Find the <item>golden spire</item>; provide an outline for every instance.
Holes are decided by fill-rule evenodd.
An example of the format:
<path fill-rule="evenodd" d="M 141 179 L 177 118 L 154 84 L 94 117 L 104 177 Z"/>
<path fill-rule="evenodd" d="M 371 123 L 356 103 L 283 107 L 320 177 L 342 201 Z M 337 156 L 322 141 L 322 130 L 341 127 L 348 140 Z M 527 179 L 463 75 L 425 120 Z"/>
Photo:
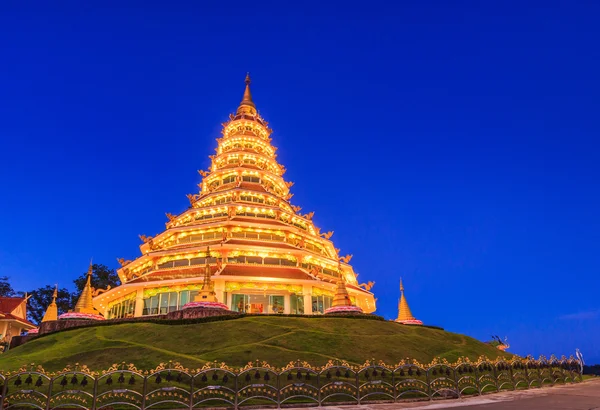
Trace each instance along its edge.
<path fill-rule="evenodd" d="M 332 303 L 332 307 L 341 306 L 351 306 L 353 305 L 347 290 L 345 286 L 345 282 L 342 270 L 341 269 L 341 264 L 342 263 L 338 262 L 338 274 L 341 276 L 337 283 L 336 293 L 335 294 Z"/>
<path fill-rule="evenodd" d="M 400 279 L 400 294 L 401 292 L 400 299 L 398 305 L 398 317 L 397 321 L 416 320 L 412 314 L 404 295 L 404 289 L 402 279 Z"/>
<path fill-rule="evenodd" d="M 207 246 L 206 256 L 206 260 L 204 276 L 203 284 L 201 289 L 195 297 L 194 300 L 196 302 L 218 302 L 211 277 L 211 270 L 209 262 L 210 252 L 209 246 Z"/>
<path fill-rule="evenodd" d="M 257 115 L 256 107 L 253 101 L 250 89 L 250 85 L 251 81 L 249 73 L 247 73 L 245 80 L 245 85 L 246 83 L 245 89 L 242 100 L 237 110 L 236 114 L 239 115 L 243 114 L 255 116 Z"/>
<path fill-rule="evenodd" d="M 52 302 L 48 305 L 47 309 L 43 317 L 41 322 L 53 321 L 57 320 L 58 316 L 58 312 L 56 302 L 56 300 L 58 296 L 58 287 L 56 284 L 53 294 L 52 298 Z"/>
<path fill-rule="evenodd" d="M 93 289 L 91 285 L 92 269 L 92 261 L 90 261 L 90 265 L 88 270 L 86 283 L 78 300 L 73 311 L 74 312 L 78 313 L 93 314 L 97 315 L 100 313 L 94 308 L 92 299 Z"/>

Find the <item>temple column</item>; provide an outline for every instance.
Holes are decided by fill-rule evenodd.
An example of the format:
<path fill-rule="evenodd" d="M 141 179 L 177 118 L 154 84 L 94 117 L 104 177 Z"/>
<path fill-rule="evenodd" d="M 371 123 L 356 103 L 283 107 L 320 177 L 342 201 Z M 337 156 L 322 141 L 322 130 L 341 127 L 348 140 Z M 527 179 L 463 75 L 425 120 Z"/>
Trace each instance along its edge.
<path fill-rule="evenodd" d="M 224 288 L 224 283 L 220 282 L 215 282 L 214 285 L 214 290 L 218 301 L 222 303 L 226 303 L 228 301 L 223 300 Z"/>
<path fill-rule="evenodd" d="M 138 289 L 136 295 L 136 300 L 135 304 L 134 317 L 139 317 L 143 315 L 143 309 L 144 305 L 143 300 L 143 289 Z"/>
<path fill-rule="evenodd" d="M 312 293 L 311 295 L 312 290 L 312 286 L 308 285 L 303 285 L 304 308 L 304 314 L 312 314 Z"/>
<path fill-rule="evenodd" d="M 233 309 L 232 304 L 232 302 L 233 292 L 228 292 L 227 294 L 227 298 L 226 305 L 227 305 L 229 309 Z"/>
<path fill-rule="evenodd" d="M 284 295 L 284 314 L 290 314 L 291 312 L 291 301 L 290 294 L 288 293 Z"/>

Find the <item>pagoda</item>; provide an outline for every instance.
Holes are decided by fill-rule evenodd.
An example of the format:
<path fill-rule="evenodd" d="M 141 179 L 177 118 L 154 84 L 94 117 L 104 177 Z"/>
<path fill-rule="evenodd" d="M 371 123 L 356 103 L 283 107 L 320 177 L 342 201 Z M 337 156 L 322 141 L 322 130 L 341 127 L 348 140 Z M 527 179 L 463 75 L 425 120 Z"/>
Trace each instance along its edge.
<path fill-rule="evenodd" d="M 401 294 L 398 305 L 398 317 L 395 321 L 399 323 L 405 324 L 416 325 L 422 325 L 423 323 L 422 321 L 415 318 L 412 314 L 406 299 L 404 295 L 404 289 L 402 279 L 400 279 L 400 292 Z"/>
<path fill-rule="evenodd" d="M 325 314 L 362 314 L 363 312 L 361 308 L 354 305 L 349 295 L 345 285 L 345 281 L 340 277 L 340 281 L 339 279 L 337 285 L 336 293 L 333 300 L 332 307 L 325 310 Z"/>
<path fill-rule="evenodd" d="M 44 315 L 41 321 L 41 323 L 52 321 L 56 321 L 58 318 L 58 308 L 56 302 L 58 295 L 58 286 L 56 286 L 52 296 L 52 300 L 48 306 Z M 35 328 L 28 331 L 27 335 L 34 335 L 39 333 L 39 328 Z"/>
<path fill-rule="evenodd" d="M 87 279 L 81 294 L 73 310 L 70 311 L 58 316 L 58 320 L 68 320 L 72 319 L 87 320 L 103 320 L 105 319 L 94 306 L 93 301 L 94 289 L 91 285 L 92 270 L 93 270 L 91 261 L 90 264 L 87 275 Z M 53 304 L 55 302 L 54 298 Z"/>
<path fill-rule="evenodd" d="M 197 194 L 188 194 L 189 208 L 178 215 L 167 213 L 166 230 L 153 237 L 141 235 L 140 256 L 132 261 L 119 260 L 122 266 L 117 272 L 123 284 L 93 298 L 94 307 L 108 319 L 166 314 L 203 301 L 220 304 L 234 312 L 260 314 L 321 314 L 333 305 L 336 290 L 342 283 L 352 304 L 367 313 L 375 312 L 375 299 L 369 284 L 358 285 L 357 276 L 350 264 L 351 255 L 341 257 L 331 240 L 333 232 L 321 232 L 312 220 L 314 212 L 301 214 L 301 208 L 290 203 L 292 183 L 284 179 L 285 167 L 277 162 L 276 148 L 272 145 L 271 130 L 258 111 L 250 89 L 250 77 L 246 76 L 244 94 L 236 111 L 222 126 L 222 136 L 217 139 L 216 153 L 210 156 L 210 168 L 198 172 L 202 177 Z"/>

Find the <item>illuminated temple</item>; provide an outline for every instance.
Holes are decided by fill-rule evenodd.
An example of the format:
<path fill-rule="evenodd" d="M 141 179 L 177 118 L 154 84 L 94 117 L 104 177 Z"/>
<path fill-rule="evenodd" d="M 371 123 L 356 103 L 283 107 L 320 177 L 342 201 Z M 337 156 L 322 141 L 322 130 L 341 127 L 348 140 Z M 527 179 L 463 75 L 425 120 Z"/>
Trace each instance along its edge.
<path fill-rule="evenodd" d="M 107 319 L 164 314 L 182 309 L 185 304 L 196 300 L 209 268 L 215 298 L 232 311 L 257 314 L 321 314 L 331 308 L 341 281 L 351 302 L 367 314 L 375 311 L 375 299 L 370 290 L 372 283 L 359 285 L 356 274 L 349 263 L 351 255 L 341 257 L 331 240 L 332 232 L 322 233 L 312 220 L 313 212 L 301 214 L 301 208 L 290 203 L 292 182 L 284 180 L 285 168 L 277 162 L 276 148 L 271 143 L 271 129 L 258 112 L 250 91 L 250 78 L 246 76 L 246 85 L 242 100 L 235 114 L 223 125 L 222 137 L 217 139 L 216 155 L 210 155 L 211 165 L 207 171 L 199 171 L 202 177 L 198 193 L 187 195 L 191 206 L 179 215 L 167 214 L 166 230 L 153 237 L 139 236 L 144 243 L 140 246 L 141 256 L 132 261 L 119 260 L 122 265 L 118 272 L 122 284 L 93 298 L 93 307 Z"/>

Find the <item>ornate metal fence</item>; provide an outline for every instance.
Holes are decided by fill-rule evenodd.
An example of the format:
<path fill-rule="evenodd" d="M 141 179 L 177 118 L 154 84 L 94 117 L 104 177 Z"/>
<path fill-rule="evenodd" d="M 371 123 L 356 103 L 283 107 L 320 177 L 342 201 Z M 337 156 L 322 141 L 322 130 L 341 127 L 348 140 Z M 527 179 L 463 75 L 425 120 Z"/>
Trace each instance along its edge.
<path fill-rule="evenodd" d="M 474 362 L 464 358 L 453 364 L 436 360 L 426 366 L 410 359 L 393 366 L 369 361 L 360 366 L 353 366 L 345 362 L 330 362 L 322 367 L 314 367 L 306 363 L 296 362 L 278 370 L 265 363 L 249 363 L 246 367 L 235 370 L 224 364 L 212 363 L 191 371 L 176 363 L 162 364 L 154 370 L 143 372 L 130 365 L 115 365 L 101 373 L 92 372 L 84 366 L 78 366 L 55 373 L 48 373 L 32 365 L 15 372 L 0 374 L 0 410 L 33 408 L 47 410 L 69 408 L 100 409 L 198 409 L 206 407 L 282 406 L 344 404 L 361 404 L 377 402 L 395 402 L 407 399 L 433 400 L 478 395 L 506 390 L 525 389 L 580 381 L 577 362 L 574 358 L 520 358 L 510 361 L 502 359 L 490 360 L 483 357 Z"/>

